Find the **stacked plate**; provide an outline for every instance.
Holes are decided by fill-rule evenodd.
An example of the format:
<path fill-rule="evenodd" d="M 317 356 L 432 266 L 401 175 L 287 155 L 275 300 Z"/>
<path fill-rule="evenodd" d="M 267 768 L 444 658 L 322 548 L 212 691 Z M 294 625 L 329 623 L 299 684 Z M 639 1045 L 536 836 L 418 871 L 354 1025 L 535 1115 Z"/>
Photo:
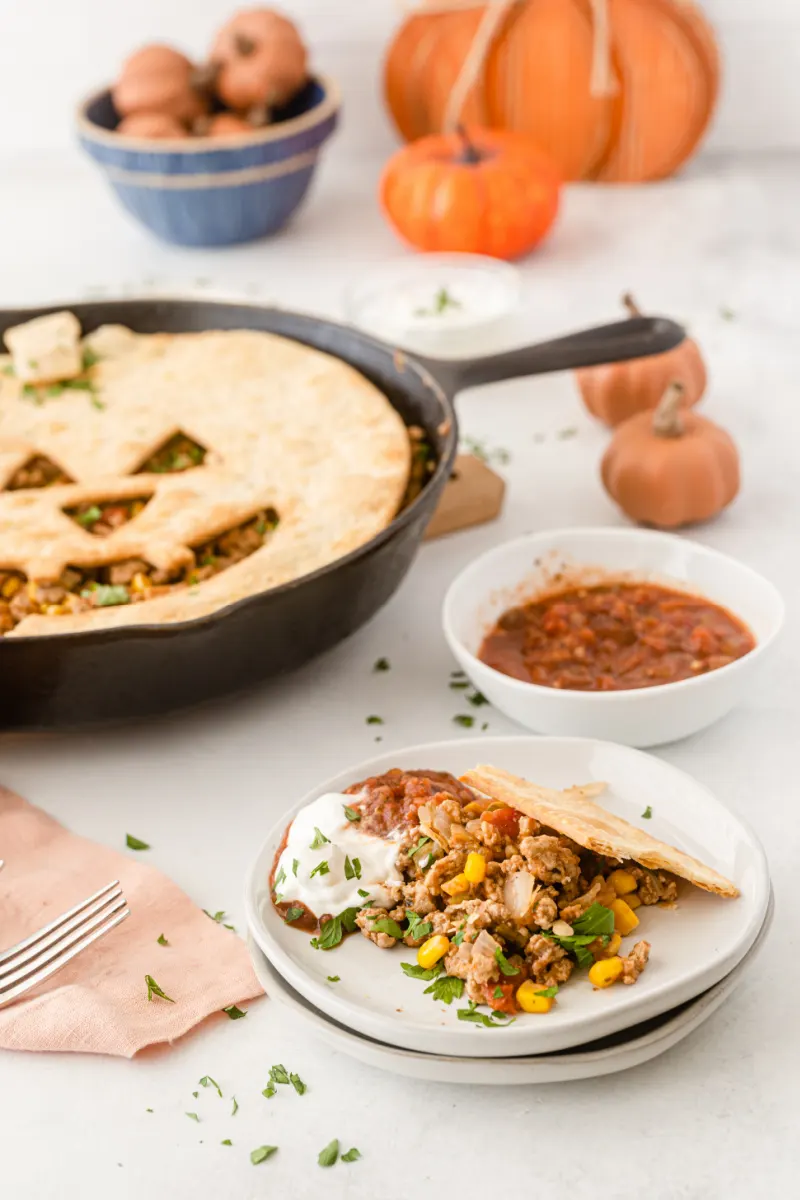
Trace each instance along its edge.
<path fill-rule="evenodd" d="M 754 834 L 704 786 L 660 759 L 626 747 L 587 739 L 506 737 L 431 743 L 388 754 L 353 767 L 315 788 L 272 830 L 255 862 L 247 882 L 246 902 L 253 963 L 265 990 L 329 1045 L 360 1060 L 408 1076 L 441 1081 L 499 1084 L 555 1082 L 609 1074 L 652 1059 L 686 1037 L 724 1003 L 749 971 L 768 931 L 773 910 L 766 857 Z M 489 1027 L 458 1018 L 459 1004 L 431 1000 L 423 984 L 400 971 L 400 961 L 414 961 L 415 953 L 404 946 L 380 953 L 361 935 L 347 938 L 331 952 L 313 949 L 309 936 L 286 924 L 269 899 L 270 872 L 286 828 L 300 809 L 324 793 L 341 792 L 352 784 L 395 767 L 464 773 L 482 761 L 552 788 L 563 788 L 593 780 L 608 782 L 602 805 L 635 825 L 649 812 L 648 832 L 703 861 L 737 884 L 741 896 L 731 901 L 682 883 L 677 906 L 640 908 L 640 935 L 652 944 L 650 963 L 634 986 L 594 990 L 581 972 L 560 990 L 557 1002 L 547 1015 L 521 1014 L 513 1024 Z"/>

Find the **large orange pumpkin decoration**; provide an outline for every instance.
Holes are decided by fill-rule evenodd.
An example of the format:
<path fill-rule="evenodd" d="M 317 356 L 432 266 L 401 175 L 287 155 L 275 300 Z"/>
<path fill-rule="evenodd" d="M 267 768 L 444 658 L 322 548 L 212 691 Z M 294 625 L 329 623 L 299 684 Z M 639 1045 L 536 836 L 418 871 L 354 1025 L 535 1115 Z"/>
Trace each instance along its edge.
<path fill-rule="evenodd" d="M 718 53 L 711 28 L 691 0 L 499 0 L 469 8 L 467 0 L 418 0 L 419 10 L 402 24 L 388 52 L 384 73 L 387 102 L 401 135 L 408 141 L 449 127 L 457 115 L 452 104 L 455 88 L 463 121 L 530 134 L 559 167 L 564 178 L 629 182 L 656 179 L 673 174 L 695 149 L 712 115 L 719 84 Z"/>
<path fill-rule="evenodd" d="M 380 198 L 384 211 L 400 235 L 415 247 L 427 251 L 475 253 L 506 259 L 516 258 L 533 248 L 549 231 L 558 211 L 560 183 L 556 170 L 528 137 L 512 133 L 485 131 L 460 132 L 456 134 L 427 137 L 398 151 L 387 163 L 380 183 Z"/>

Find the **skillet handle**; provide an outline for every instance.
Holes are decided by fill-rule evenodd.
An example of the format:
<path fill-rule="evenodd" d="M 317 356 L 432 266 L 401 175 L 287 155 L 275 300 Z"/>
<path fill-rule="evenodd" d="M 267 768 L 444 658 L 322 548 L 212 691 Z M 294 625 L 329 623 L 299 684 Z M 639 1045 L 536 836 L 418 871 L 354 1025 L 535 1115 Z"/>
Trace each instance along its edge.
<path fill-rule="evenodd" d="M 557 339 L 473 360 L 435 360 L 416 356 L 451 396 L 468 387 L 514 378 L 592 366 L 660 354 L 677 347 L 686 337 L 685 329 L 671 320 L 660 317 L 637 317 L 584 330 Z"/>

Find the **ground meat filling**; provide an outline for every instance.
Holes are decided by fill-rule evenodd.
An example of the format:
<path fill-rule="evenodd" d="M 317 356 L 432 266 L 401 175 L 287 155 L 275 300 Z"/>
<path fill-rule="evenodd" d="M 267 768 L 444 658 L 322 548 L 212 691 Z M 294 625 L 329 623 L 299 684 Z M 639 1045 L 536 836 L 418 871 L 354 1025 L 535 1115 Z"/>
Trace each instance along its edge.
<path fill-rule="evenodd" d="M 82 528 L 95 536 L 106 537 L 141 513 L 147 504 L 149 497 L 138 498 L 112 502 L 86 503 L 64 510 L 66 514 Z"/>
<path fill-rule="evenodd" d="M 73 481 L 58 465 L 45 456 L 34 456 L 17 469 L 6 485 L 6 490 L 36 489 L 72 483 Z"/>
<path fill-rule="evenodd" d="M 598 930 L 591 926 L 582 934 L 579 922 L 594 905 L 606 909 L 605 918 L 610 922 L 615 900 L 624 899 L 632 909 L 646 903 L 671 902 L 677 894 L 676 882 L 664 874 L 604 858 L 509 807 L 472 791 L 451 775 L 441 772 L 392 770 L 348 787 L 362 833 L 399 839 L 396 865 L 404 880 L 401 885 L 391 885 L 391 909 L 365 908 L 356 915 L 356 923 L 362 934 L 382 949 L 404 944 L 415 949 L 431 936 L 442 935 L 450 941 L 443 960 L 445 973 L 464 982 L 463 996 L 510 1015 L 517 1011 L 516 991 L 527 980 L 542 990 L 562 986 L 577 968 L 619 954 L 622 962 L 621 982 L 632 985 L 646 966 L 650 945 L 642 940 L 626 955 L 610 932 L 587 938 Z M 618 895 L 611 873 L 620 869 L 636 880 L 637 890 Z M 409 911 L 430 926 L 422 937 L 410 935 Z M 584 938 L 576 951 L 574 935 Z M 598 918 L 596 906 L 589 922 Z"/>
<path fill-rule="evenodd" d="M 135 558 L 95 568 L 67 567 L 56 581 L 29 581 L 20 571 L 0 571 L 0 633 L 7 633 L 30 614 L 56 615 L 84 612 L 96 608 L 143 602 L 182 588 L 191 588 L 234 565 L 262 547 L 278 523 L 278 514 L 267 508 L 247 522 L 196 547 L 189 562 L 172 570 L 159 570 L 143 559 Z"/>
<path fill-rule="evenodd" d="M 183 433 L 178 433 L 171 438 L 144 462 L 138 473 L 153 473 L 158 474 L 179 472 L 203 465 L 207 451 L 204 447 Z"/>

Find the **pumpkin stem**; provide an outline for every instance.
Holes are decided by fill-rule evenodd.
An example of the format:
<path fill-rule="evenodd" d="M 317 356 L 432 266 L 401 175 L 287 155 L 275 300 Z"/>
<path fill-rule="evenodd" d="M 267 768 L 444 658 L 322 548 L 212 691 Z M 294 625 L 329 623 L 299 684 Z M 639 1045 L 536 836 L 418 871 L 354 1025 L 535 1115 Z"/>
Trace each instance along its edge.
<path fill-rule="evenodd" d="M 627 309 L 628 313 L 631 318 L 639 317 L 643 315 L 641 310 L 630 292 L 623 294 L 622 301 L 623 306 Z"/>
<path fill-rule="evenodd" d="M 660 437 L 681 437 L 685 431 L 681 410 L 685 390 L 684 386 L 680 381 L 674 380 L 667 387 L 654 413 L 652 427 L 654 434 Z"/>
<path fill-rule="evenodd" d="M 239 32 L 234 35 L 234 42 L 236 50 L 242 57 L 247 57 L 253 54 L 256 49 L 256 44 L 254 40 L 244 33 Z"/>
<path fill-rule="evenodd" d="M 459 125 L 457 129 L 457 134 L 461 139 L 463 144 L 459 155 L 457 161 L 466 165 L 476 165 L 482 162 L 483 158 L 481 153 L 471 140 L 463 126 Z"/>

